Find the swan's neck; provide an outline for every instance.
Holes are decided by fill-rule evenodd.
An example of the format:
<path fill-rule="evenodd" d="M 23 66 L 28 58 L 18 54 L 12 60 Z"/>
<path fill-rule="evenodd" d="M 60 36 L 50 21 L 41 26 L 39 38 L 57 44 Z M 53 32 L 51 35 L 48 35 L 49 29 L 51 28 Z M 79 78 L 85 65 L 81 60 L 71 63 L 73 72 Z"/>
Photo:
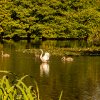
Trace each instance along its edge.
<path fill-rule="evenodd" d="M 43 54 L 43 50 L 41 49 L 40 48 L 41 52 L 40 58 L 42 58 Z"/>

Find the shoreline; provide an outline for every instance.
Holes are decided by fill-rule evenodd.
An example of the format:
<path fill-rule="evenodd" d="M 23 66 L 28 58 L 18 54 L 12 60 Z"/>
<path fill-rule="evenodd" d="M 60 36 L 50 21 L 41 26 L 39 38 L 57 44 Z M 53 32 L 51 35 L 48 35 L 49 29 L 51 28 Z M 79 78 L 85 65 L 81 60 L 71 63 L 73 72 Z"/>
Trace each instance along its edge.
<path fill-rule="evenodd" d="M 58 54 L 60 53 L 56 54 L 58 53 L 56 52 L 61 52 L 62 55 L 75 56 L 81 56 L 79 55 L 84 56 L 100 56 L 100 46 L 89 46 L 91 47 L 87 47 L 79 48 L 81 47 L 71 48 L 67 48 L 69 47 L 63 48 L 65 47 L 59 48 L 54 48 L 54 50 L 48 50 L 51 51 L 55 51 L 56 53 L 54 54 L 60 55 Z M 22 40 L 27 40 L 29 43 L 31 40 L 35 40 L 36 38 L 24 37 L 17 37 L 13 38 L 7 37 L 2 37 L 1 39 L 0 37 L 0 41 L 5 40 L 13 40 L 15 42 Z M 37 40 L 45 41 L 48 40 L 63 40 L 61 41 L 65 40 L 63 41 L 68 40 L 72 40 L 70 41 L 79 40 L 83 40 L 87 42 L 87 40 L 78 38 L 48 38 L 50 39 L 46 38 L 39 38 L 37 37 Z"/>

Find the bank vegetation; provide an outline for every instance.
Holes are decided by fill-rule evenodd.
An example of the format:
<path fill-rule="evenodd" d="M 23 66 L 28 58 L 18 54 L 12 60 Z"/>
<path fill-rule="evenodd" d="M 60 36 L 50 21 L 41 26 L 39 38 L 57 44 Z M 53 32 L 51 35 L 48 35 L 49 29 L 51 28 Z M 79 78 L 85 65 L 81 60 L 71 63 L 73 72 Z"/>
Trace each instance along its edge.
<path fill-rule="evenodd" d="M 9 38 L 18 39 L 32 39 L 36 38 L 47 39 L 84 39 L 93 44 L 98 46 L 99 44 L 100 46 L 100 0 L 0 0 L 0 37 L 4 39 L 11 39 Z"/>

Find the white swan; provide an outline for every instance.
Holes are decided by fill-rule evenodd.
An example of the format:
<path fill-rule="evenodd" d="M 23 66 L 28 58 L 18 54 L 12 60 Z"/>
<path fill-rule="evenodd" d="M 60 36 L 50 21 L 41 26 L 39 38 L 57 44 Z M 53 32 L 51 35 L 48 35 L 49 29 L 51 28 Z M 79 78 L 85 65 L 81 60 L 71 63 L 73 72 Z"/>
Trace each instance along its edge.
<path fill-rule="evenodd" d="M 72 57 L 67 57 L 63 56 L 61 59 L 62 61 L 66 61 L 70 62 L 74 60 Z"/>
<path fill-rule="evenodd" d="M 40 48 L 41 52 L 40 58 L 42 62 L 47 63 L 49 60 L 50 54 L 47 52 L 46 51 L 43 57 L 43 50 L 41 49 Z"/>
<path fill-rule="evenodd" d="M 3 51 L 1 51 L 2 55 L 2 57 L 10 57 L 10 55 L 8 54 L 4 54 Z"/>

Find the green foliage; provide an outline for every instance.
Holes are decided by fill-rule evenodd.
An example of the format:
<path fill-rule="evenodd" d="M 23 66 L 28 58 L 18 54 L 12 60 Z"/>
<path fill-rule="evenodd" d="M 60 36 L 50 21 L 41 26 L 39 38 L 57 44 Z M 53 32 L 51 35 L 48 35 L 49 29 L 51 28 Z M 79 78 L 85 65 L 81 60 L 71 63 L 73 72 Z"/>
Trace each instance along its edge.
<path fill-rule="evenodd" d="M 11 37 L 15 34 L 19 34 L 19 36 L 27 36 L 28 32 L 30 35 L 30 36 L 36 38 L 34 37 L 57 38 L 87 38 L 88 36 L 92 39 L 93 34 L 97 34 L 97 31 L 100 31 L 100 1 L 98 0 L 20 0 L 5 0 L 7 1 L 1 0 L 0 3 L 0 33 L 4 32 L 6 36 L 7 35 L 9 35 Z"/>
<path fill-rule="evenodd" d="M 89 44 L 93 45 L 100 46 L 100 30 L 95 29 L 91 30 L 96 33 L 94 34 L 92 34 L 91 37 L 90 36 L 88 40 Z"/>
<path fill-rule="evenodd" d="M 16 80 L 16 82 L 12 84 L 10 81 L 8 76 L 4 75 L 3 78 L 0 79 L 0 100 L 16 100 L 14 99 L 21 100 L 40 100 L 39 93 L 39 89 L 37 84 L 34 80 L 35 85 L 35 89 L 33 86 L 28 86 L 22 81 L 27 77 L 29 76 L 27 75 L 24 76 L 18 80 Z M 12 74 L 10 72 L 6 71 L 0 71 L 1 72 L 8 74 Z M 63 91 L 62 90 L 59 98 L 59 100 L 61 100 L 62 95 Z"/>
<path fill-rule="evenodd" d="M 25 83 L 24 84 L 23 79 L 27 77 L 29 75 L 26 75 L 21 78 L 22 79 L 17 80 L 17 82 L 16 83 L 12 85 L 9 80 L 7 76 L 3 76 L 2 80 L 1 78 L 0 81 L 0 99 L 3 100 L 12 100 L 16 99 L 21 100 L 40 100 L 39 97 L 39 90 L 37 85 L 35 81 L 36 86 L 36 90 L 35 88 L 34 90 L 32 86 L 27 87 Z"/>

